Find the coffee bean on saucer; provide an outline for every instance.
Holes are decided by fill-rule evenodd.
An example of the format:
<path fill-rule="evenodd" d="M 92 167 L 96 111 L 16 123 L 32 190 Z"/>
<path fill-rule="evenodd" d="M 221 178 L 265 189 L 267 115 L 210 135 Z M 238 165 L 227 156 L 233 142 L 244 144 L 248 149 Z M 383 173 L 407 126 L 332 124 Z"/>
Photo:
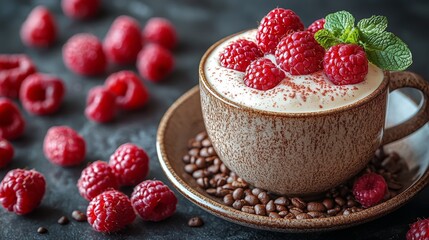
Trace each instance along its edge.
<path fill-rule="evenodd" d="M 270 200 L 266 205 L 266 211 L 271 212 L 272 212 L 276 211 L 276 207 L 273 200 Z"/>
<path fill-rule="evenodd" d="M 259 203 L 259 202 L 258 198 L 254 195 L 247 195 L 244 199 L 248 204 L 253 206 Z"/>
<path fill-rule="evenodd" d="M 238 188 L 234 190 L 232 194 L 234 199 L 234 200 L 238 200 L 243 198 L 244 196 L 244 192 L 243 188 Z"/>
<path fill-rule="evenodd" d="M 235 202 L 234 201 L 232 194 L 228 194 L 224 196 L 223 201 L 226 205 L 231 206 L 233 206 L 231 205 Z"/>
<path fill-rule="evenodd" d="M 57 222 L 61 225 L 65 225 L 69 223 L 69 219 L 65 216 L 63 216 L 59 218 Z"/>
<path fill-rule="evenodd" d="M 270 199 L 267 193 L 265 192 L 260 192 L 257 197 L 258 197 L 259 201 L 263 204 L 267 204 L 270 200 Z"/>
<path fill-rule="evenodd" d="M 204 225 L 204 221 L 199 217 L 198 216 L 196 217 L 191 217 L 193 218 L 189 219 L 188 224 L 189 227 L 202 227 L 200 226 Z"/>
<path fill-rule="evenodd" d="M 216 189 L 214 188 L 210 188 L 206 189 L 206 192 L 210 195 L 215 195 L 216 193 Z"/>
<path fill-rule="evenodd" d="M 266 209 L 265 205 L 261 204 L 257 204 L 256 206 L 255 204 L 254 210 L 255 208 L 255 213 L 258 215 L 265 216 L 266 214 Z"/>
<path fill-rule="evenodd" d="M 206 131 L 203 131 L 199 133 L 195 136 L 195 140 L 198 141 L 203 141 L 206 137 L 207 139 L 207 135 Z"/>
<path fill-rule="evenodd" d="M 347 203 L 346 202 L 344 198 L 340 197 L 335 197 L 334 202 L 335 200 L 335 203 L 342 207 L 343 206 Z"/>
<path fill-rule="evenodd" d="M 281 217 L 278 213 L 274 212 L 269 212 L 268 216 L 272 218 L 281 218 Z"/>
<path fill-rule="evenodd" d="M 185 172 L 186 172 L 190 174 L 191 174 L 199 168 L 194 164 L 187 164 L 187 166 L 186 164 L 184 168 Z"/>
<path fill-rule="evenodd" d="M 203 147 L 208 147 L 212 146 L 212 144 L 210 140 L 211 139 L 205 138 L 201 143 Z"/>
<path fill-rule="evenodd" d="M 193 148 L 189 150 L 188 153 L 191 157 L 194 156 L 196 157 L 196 155 L 197 157 L 200 151 L 198 148 Z"/>
<path fill-rule="evenodd" d="M 309 202 L 307 205 L 307 210 L 310 212 L 325 212 L 326 210 L 326 208 L 322 203 L 318 202 Z"/>
<path fill-rule="evenodd" d="M 397 190 L 401 189 L 403 187 L 400 183 L 393 181 L 391 181 L 386 184 L 388 184 L 388 188 L 390 189 Z"/>
<path fill-rule="evenodd" d="M 233 208 L 238 210 L 242 210 L 240 209 L 247 204 L 245 200 L 241 199 L 239 200 L 235 200 L 233 204 L 232 205 Z"/>
<path fill-rule="evenodd" d="M 324 199 L 322 203 L 325 207 L 325 208 L 329 210 L 330 209 L 334 208 L 334 202 L 331 198 L 328 198 Z"/>
<path fill-rule="evenodd" d="M 242 211 L 246 213 L 255 214 L 255 211 L 254 206 L 244 206 L 241 208 L 241 212 Z"/>
<path fill-rule="evenodd" d="M 309 215 L 313 218 L 320 218 L 325 217 L 325 214 L 321 212 L 314 212 L 310 211 L 306 213 Z"/>
<path fill-rule="evenodd" d="M 39 227 L 37 230 L 38 233 L 40 234 L 44 234 L 48 232 L 47 228 L 43 227 Z"/>
<path fill-rule="evenodd" d="M 297 215 L 296 214 L 296 219 L 311 219 L 314 218 L 310 215 L 306 213 L 301 213 Z"/>
<path fill-rule="evenodd" d="M 87 220 L 87 216 L 85 214 L 78 210 L 74 210 L 72 213 L 72 218 L 77 221 L 79 222 L 83 222 Z"/>
<path fill-rule="evenodd" d="M 207 177 L 203 177 L 205 178 L 198 178 L 196 181 L 199 186 L 203 188 L 207 188 L 209 185 L 209 181 Z"/>
<path fill-rule="evenodd" d="M 282 205 L 284 206 L 289 205 L 289 200 L 285 197 L 279 197 L 275 199 L 274 202 L 276 205 Z"/>
<path fill-rule="evenodd" d="M 300 198 L 296 197 L 292 198 L 291 201 L 292 205 L 300 209 L 305 209 L 307 204 Z"/>

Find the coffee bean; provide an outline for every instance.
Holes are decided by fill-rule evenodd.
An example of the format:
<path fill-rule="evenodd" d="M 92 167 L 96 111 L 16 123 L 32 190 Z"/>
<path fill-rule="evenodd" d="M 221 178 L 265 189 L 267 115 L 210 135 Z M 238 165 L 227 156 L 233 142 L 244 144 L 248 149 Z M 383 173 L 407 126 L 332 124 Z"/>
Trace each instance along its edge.
<path fill-rule="evenodd" d="M 242 210 L 241 209 L 246 203 L 246 201 L 242 199 L 238 200 L 235 200 L 233 204 L 232 205 L 233 208 L 238 210 Z"/>
<path fill-rule="evenodd" d="M 193 178 L 202 178 L 207 176 L 207 174 L 206 170 L 200 169 L 195 171 L 192 174 Z"/>
<path fill-rule="evenodd" d="M 186 172 L 190 174 L 191 174 L 198 169 L 196 165 L 194 164 L 187 164 L 187 166 L 186 164 L 184 168 L 185 172 Z"/>
<path fill-rule="evenodd" d="M 215 153 L 216 155 L 216 153 L 213 147 L 208 147 L 208 151 L 207 149 L 209 156 L 213 156 Z"/>
<path fill-rule="evenodd" d="M 219 158 L 215 158 L 213 162 L 214 165 L 219 165 L 219 167 L 222 163 L 220 159 Z M 229 176 L 234 177 L 232 175 Z"/>
<path fill-rule="evenodd" d="M 199 217 L 191 217 L 193 218 L 189 219 L 188 224 L 189 227 L 199 227 L 203 225 L 204 225 L 204 221 Z"/>
<path fill-rule="evenodd" d="M 249 195 L 253 195 L 252 190 L 250 189 L 245 189 L 244 192 L 246 196 Z"/>
<path fill-rule="evenodd" d="M 212 145 L 211 141 L 207 138 L 205 139 L 201 142 L 201 143 L 203 147 L 208 147 L 212 146 Z"/>
<path fill-rule="evenodd" d="M 278 213 L 274 212 L 269 212 L 268 216 L 272 218 L 281 218 L 281 217 Z"/>
<path fill-rule="evenodd" d="M 72 213 L 72 218 L 77 221 L 79 222 L 83 222 L 87 220 L 87 216 L 85 214 L 78 210 L 74 210 Z"/>
<path fill-rule="evenodd" d="M 294 214 L 296 217 L 299 213 L 300 214 L 304 212 L 302 209 L 296 207 L 292 207 L 294 208 L 289 209 L 289 212 Z"/>
<path fill-rule="evenodd" d="M 206 192 L 210 195 L 215 195 L 216 193 L 216 189 L 214 188 L 210 188 L 206 189 Z"/>
<path fill-rule="evenodd" d="M 278 213 L 280 217 L 285 217 L 290 213 L 287 211 L 279 211 Z M 294 215 L 293 217 L 295 217 Z"/>
<path fill-rule="evenodd" d="M 310 215 L 306 213 L 301 213 L 297 215 L 296 214 L 296 219 L 311 219 L 314 218 Z"/>
<path fill-rule="evenodd" d="M 223 201 L 227 206 L 232 206 L 233 202 L 234 204 L 234 198 L 233 200 L 232 194 L 228 194 L 224 196 Z"/>
<path fill-rule="evenodd" d="M 44 227 L 39 227 L 37 230 L 38 233 L 40 234 L 44 234 L 48 232 L 48 230 Z"/>
<path fill-rule="evenodd" d="M 249 204 L 253 206 L 259 203 L 259 202 L 258 198 L 254 195 L 248 195 L 246 196 L 245 196 L 244 200 Z"/>
<path fill-rule="evenodd" d="M 283 218 L 288 219 L 296 219 L 296 215 L 292 213 L 289 213 Z"/>
<path fill-rule="evenodd" d="M 206 138 L 208 137 L 207 132 L 205 131 L 203 131 L 199 133 L 195 136 L 195 140 L 198 141 L 202 141 Z"/>
<path fill-rule="evenodd" d="M 69 223 L 69 219 L 65 216 L 63 216 L 59 218 L 57 222 L 61 225 L 65 225 Z"/>
<path fill-rule="evenodd" d="M 280 205 L 285 206 L 289 204 L 289 200 L 285 197 L 279 197 L 275 199 L 274 202 L 276 205 Z"/>
<path fill-rule="evenodd" d="M 224 189 L 221 187 L 217 187 L 216 190 L 216 194 L 214 194 L 218 197 L 223 197 L 229 193 L 230 193 L 230 190 Z"/>
<path fill-rule="evenodd" d="M 196 166 L 198 166 L 196 167 L 200 169 L 205 167 L 206 166 L 206 162 L 204 158 L 198 157 L 195 163 Z"/>
<path fill-rule="evenodd" d="M 225 166 L 227 165 L 221 164 L 220 166 L 220 170 L 222 173 L 229 174 L 230 172 L 230 170 Z"/>
<path fill-rule="evenodd" d="M 348 199 L 350 200 L 347 200 L 346 206 L 350 208 L 350 207 L 354 207 L 358 205 L 358 203 L 352 199 Z"/>
<path fill-rule="evenodd" d="M 322 203 L 318 202 L 311 202 L 307 204 L 307 210 L 310 212 L 325 212 L 326 210 L 326 208 Z"/>
<path fill-rule="evenodd" d="M 321 212 L 315 212 L 309 211 L 311 212 L 307 212 L 307 214 L 314 218 L 320 218 L 325 217 L 325 214 Z"/>
<path fill-rule="evenodd" d="M 216 165 L 214 164 L 212 165 L 207 168 L 207 171 L 213 174 L 217 174 L 219 171 L 219 165 Z"/>
<path fill-rule="evenodd" d="M 276 211 L 276 205 L 275 205 L 273 200 L 270 200 L 266 205 L 266 209 L 268 212 L 272 212 Z"/>
<path fill-rule="evenodd" d="M 196 181 L 199 186 L 203 188 L 208 188 L 210 184 L 209 185 L 209 181 L 207 177 L 203 177 L 205 178 L 198 178 Z"/>
<path fill-rule="evenodd" d="M 326 209 L 330 209 L 334 208 L 334 202 L 331 198 L 327 198 L 325 199 L 324 199 L 322 203 L 325 207 Z"/>
<path fill-rule="evenodd" d="M 195 156 L 191 156 L 190 161 L 191 164 L 195 164 L 196 162 L 197 157 Z"/>
<path fill-rule="evenodd" d="M 247 187 L 248 185 L 247 183 L 240 181 L 234 181 L 231 183 L 233 187 L 238 188 L 238 187 L 243 188 Z"/>
<path fill-rule="evenodd" d="M 266 214 L 266 210 L 265 205 L 260 204 L 256 204 L 258 205 L 255 205 L 254 210 L 255 208 L 255 213 L 258 215 L 265 216 Z"/>
<path fill-rule="evenodd" d="M 256 196 L 258 196 L 260 192 L 264 191 L 263 190 L 259 188 L 253 188 L 252 190 L 252 194 Z"/>
<path fill-rule="evenodd" d="M 334 208 L 335 209 L 331 209 L 327 210 L 327 214 L 331 216 L 336 216 L 338 214 L 339 210 Z"/>
<path fill-rule="evenodd" d="M 281 205 L 276 205 L 276 210 L 280 212 L 281 211 L 285 211 L 289 209 L 285 206 Z"/>
<path fill-rule="evenodd" d="M 255 211 L 253 206 L 244 206 L 241 208 L 241 212 L 242 211 L 246 213 L 255 214 Z"/>
<path fill-rule="evenodd" d="M 348 216 L 346 215 L 350 215 L 352 213 L 350 209 L 345 209 L 347 210 L 344 210 L 342 214 Z"/>
<path fill-rule="evenodd" d="M 227 183 L 225 179 L 226 178 L 220 178 L 216 181 L 216 185 L 219 186 L 223 186 Z"/>
<path fill-rule="evenodd" d="M 199 148 L 193 148 L 189 150 L 188 153 L 190 156 L 194 156 L 197 157 L 200 151 Z"/>
<path fill-rule="evenodd" d="M 238 188 L 234 190 L 232 194 L 232 195 L 234 199 L 234 200 L 238 200 L 243 198 L 244 196 L 244 192 L 243 188 Z"/>
<path fill-rule="evenodd" d="M 295 197 L 291 199 L 291 201 L 292 205 L 300 209 L 304 209 L 306 208 L 306 204 L 301 198 Z"/>
<path fill-rule="evenodd" d="M 182 159 L 182 161 L 186 164 L 190 163 L 190 158 L 192 158 L 188 155 L 184 155 Z"/>
<path fill-rule="evenodd" d="M 266 192 L 260 192 L 257 197 L 258 197 L 259 201 L 263 204 L 267 204 L 270 200 L 270 198 Z"/>
<path fill-rule="evenodd" d="M 388 183 L 387 181 L 388 187 L 389 189 L 398 190 L 402 189 L 403 186 L 399 183 L 394 181 L 389 181 Z"/>
<path fill-rule="evenodd" d="M 344 198 L 340 197 L 336 197 L 334 200 L 336 204 L 337 204 L 342 207 L 343 206 L 347 203 L 346 202 Z"/>
<path fill-rule="evenodd" d="M 199 155 L 203 157 L 207 157 L 211 156 L 208 151 L 208 148 L 206 147 L 204 147 L 199 150 Z"/>
<path fill-rule="evenodd" d="M 230 190 L 234 190 L 237 188 L 233 187 L 232 183 L 227 183 L 223 185 L 222 188 Z"/>
<path fill-rule="evenodd" d="M 193 148 L 201 148 L 202 146 L 201 142 L 195 141 L 194 141 L 190 143 L 190 147 Z"/>

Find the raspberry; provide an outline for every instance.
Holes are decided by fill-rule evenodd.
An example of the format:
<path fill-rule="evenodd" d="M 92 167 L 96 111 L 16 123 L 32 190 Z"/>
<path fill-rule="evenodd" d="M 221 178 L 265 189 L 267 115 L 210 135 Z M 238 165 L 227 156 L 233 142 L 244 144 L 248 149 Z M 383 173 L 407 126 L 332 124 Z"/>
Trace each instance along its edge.
<path fill-rule="evenodd" d="M 338 85 L 355 84 L 364 81 L 365 77 L 368 72 L 368 61 L 364 50 L 360 46 L 353 44 L 339 44 L 330 48 L 325 54 L 323 61 L 324 67 L 324 71 L 327 76 L 334 84 Z"/>
<path fill-rule="evenodd" d="M 262 19 L 258 29 L 256 37 L 257 43 L 260 49 L 265 53 L 274 53 L 276 47 L 279 41 L 285 36 L 291 33 L 296 31 L 300 31 L 304 30 L 304 26 L 299 17 L 296 13 L 291 10 L 287 9 L 280 8 L 276 8 L 271 11 Z"/>
<path fill-rule="evenodd" d="M 14 149 L 12 145 L 5 139 L 0 138 L 0 168 L 4 168 L 5 166 L 11 162 L 14 155 Z"/>
<path fill-rule="evenodd" d="M 28 213 L 32 211 L 39 206 L 43 197 L 45 192 L 46 184 L 44 176 L 40 173 L 34 170 L 15 169 L 8 172 L 0 184 L 0 201 L 4 208 L 10 211 L 14 212 L 19 215 L 23 215 Z"/>
<path fill-rule="evenodd" d="M 109 30 L 105 38 L 103 45 L 107 57 L 113 62 L 120 64 L 126 64 L 135 63 L 138 53 L 142 47 L 142 40 L 140 31 L 140 27 L 138 23 L 134 18 L 127 16 L 121 16 L 116 18 Z"/>
<path fill-rule="evenodd" d="M 257 89 L 262 90 L 267 90 L 273 88 L 279 84 L 285 77 L 284 72 L 278 68 L 271 60 L 263 58 L 254 61 L 247 67 L 244 78 L 244 82 L 246 86 Z"/>
<path fill-rule="evenodd" d="M 137 58 L 137 67 L 141 76 L 148 80 L 154 82 L 158 82 L 164 78 L 173 70 L 174 64 L 174 60 L 172 55 L 170 51 L 156 44 L 152 44 L 142 49 L 139 54 Z"/>
<path fill-rule="evenodd" d="M 124 194 L 116 190 L 110 190 L 102 193 L 97 196 L 91 200 L 87 209 L 87 215 L 89 224 L 97 231 L 107 233 L 118 231 L 122 229 L 127 225 L 132 223 L 135 219 L 136 215 L 131 205 L 129 198 Z"/>
<path fill-rule="evenodd" d="M 363 207 L 367 208 L 372 206 L 380 202 L 383 198 L 387 190 L 387 184 L 382 176 L 375 173 L 368 173 L 358 178 L 355 182 L 353 188 L 353 193 L 356 200 L 361 203 Z"/>
<path fill-rule="evenodd" d="M 95 16 L 97 13 L 100 7 L 100 0 L 62 0 L 61 5 L 63 11 L 66 16 L 77 19 L 87 19 Z"/>
<path fill-rule="evenodd" d="M 28 56 L 21 54 L 11 54 L 13 55 L 0 54 L 0 96 L 12 98 L 16 98 L 19 96 L 19 92 L 21 85 L 25 78 L 36 71 L 34 64 Z"/>
<path fill-rule="evenodd" d="M 326 19 L 322 18 L 320 19 L 319 19 L 313 22 L 307 29 L 307 31 L 312 33 L 314 34 L 318 31 L 324 28 L 325 20 Z"/>
<path fill-rule="evenodd" d="M 142 149 L 135 145 L 130 143 L 127 143 L 122 145 L 111 155 L 109 163 L 118 179 L 120 184 L 129 186 L 138 184 L 147 176 L 149 169 L 149 158 L 146 152 Z"/>
<path fill-rule="evenodd" d="M 95 161 L 83 170 L 77 184 L 78 189 L 81 196 L 87 200 L 90 201 L 95 197 L 101 193 L 107 190 L 112 189 L 119 189 L 119 184 L 110 166 L 106 162 L 100 161 Z"/>
<path fill-rule="evenodd" d="M 86 144 L 84 139 L 75 131 L 71 128 L 66 126 L 54 126 L 48 130 L 44 140 L 43 150 L 46 157 L 53 163 L 62 166 L 71 166 L 78 165 L 84 160 L 86 149 Z"/>
<path fill-rule="evenodd" d="M 72 71 L 78 74 L 85 75 L 89 76 L 96 75 L 103 73 L 107 65 L 106 60 L 101 43 L 97 37 L 91 34 L 81 33 L 73 36 L 67 41 L 63 47 L 63 60 L 66 66 Z"/>
<path fill-rule="evenodd" d="M 422 219 L 417 221 L 411 225 L 409 230 L 406 235 L 406 240 L 425 240 L 429 239 L 429 219 Z"/>
<path fill-rule="evenodd" d="M 149 96 L 148 91 L 139 78 L 134 72 L 130 71 L 121 71 L 116 73 L 112 74 L 106 79 L 105 83 L 105 87 L 111 92 L 116 95 L 116 102 L 119 107 L 126 110 L 132 110 L 140 108 L 144 106 L 148 102 Z"/>
<path fill-rule="evenodd" d="M 325 49 L 319 45 L 313 36 L 313 34 L 305 31 L 300 32 L 296 32 L 285 37 L 280 41 L 275 52 L 275 57 L 277 62 L 282 69 L 294 75 L 303 75 L 312 73 L 322 69 L 324 67 L 322 66 Z"/>
<path fill-rule="evenodd" d="M 111 121 L 115 117 L 116 113 L 116 96 L 103 87 L 99 86 L 91 89 L 88 94 L 87 100 L 87 104 L 85 110 L 85 116 L 92 121 L 102 123 Z"/>
<path fill-rule="evenodd" d="M 244 39 L 240 39 L 232 43 L 226 47 L 224 51 L 220 55 L 220 61 L 221 65 L 227 68 L 233 69 L 244 72 L 249 64 L 256 59 L 263 56 L 263 54 L 256 44 L 256 43 Z"/>
<path fill-rule="evenodd" d="M 33 9 L 24 22 L 21 27 L 20 33 L 21 39 L 23 43 L 29 46 L 38 47 L 47 47 L 53 44 L 57 37 L 57 27 L 53 16 L 48 9 L 42 6 L 38 6 Z"/>
<path fill-rule="evenodd" d="M 8 140 L 12 140 L 17 138 L 23 134 L 25 126 L 25 122 L 23 118 L 21 113 L 18 108 L 13 102 L 6 98 L 0 98 L 0 138 L 4 138 Z"/>
<path fill-rule="evenodd" d="M 146 180 L 135 187 L 131 197 L 132 206 L 142 219 L 146 221 L 153 221 L 155 222 L 163 220 L 173 215 L 176 210 L 176 206 L 178 201 L 174 193 L 163 182 L 156 180 Z"/>
<path fill-rule="evenodd" d="M 177 35 L 174 27 L 170 21 L 164 18 L 156 17 L 148 20 L 144 28 L 142 33 L 144 39 L 150 42 L 156 43 L 168 49 L 172 49 L 176 46 L 177 42 Z"/>
<path fill-rule="evenodd" d="M 45 74 L 35 73 L 26 78 L 23 83 L 20 92 L 20 99 L 24 108 L 29 112 L 36 115 L 45 115 L 50 114 L 56 112 L 59 108 L 63 99 L 65 92 L 65 88 L 62 80 L 54 76 L 47 75 Z"/>

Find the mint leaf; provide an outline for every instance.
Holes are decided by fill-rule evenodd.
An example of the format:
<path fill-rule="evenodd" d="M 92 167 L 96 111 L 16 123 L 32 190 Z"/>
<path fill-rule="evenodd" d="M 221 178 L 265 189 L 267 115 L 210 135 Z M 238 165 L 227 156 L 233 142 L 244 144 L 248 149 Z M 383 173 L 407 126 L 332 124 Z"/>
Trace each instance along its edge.
<path fill-rule="evenodd" d="M 330 31 L 335 35 L 333 36 L 341 36 L 346 29 L 350 29 L 354 27 L 355 18 L 348 12 L 346 11 L 338 11 L 340 12 L 333 13 L 326 16 L 324 28 Z"/>
<path fill-rule="evenodd" d="M 382 33 L 387 28 L 388 22 L 386 17 L 382 16 L 371 16 L 370 18 L 366 18 L 359 21 L 357 25 L 357 26 L 364 35 L 369 35 L 373 34 Z"/>
<path fill-rule="evenodd" d="M 365 39 L 364 46 L 368 59 L 368 60 L 384 70 L 396 71 L 400 71 L 405 69 L 412 64 L 412 55 L 406 44 L 401 40 L 393 34 L 389 32 L 381 32 L 383 33 L 372 34 Z"/>
<path fill-rule="evenodd" d="M 319 44 L 326 49 L 327 49 L 332 46 L 333 46 L 342 42 L 340 39 L 335 37 L 330 31 L 325 29 L 320 29 L 322 30 L 317 31 L 314 37 Z"/>
<path fill-rule="evenodd" d="M 352 29 L 348 30 L 346 30 L 340 38 L 342 41 L 343 42 L 348 43 L 357 44 L 359 40 L 359 32 L 358 28 L 354 27 Z"/>

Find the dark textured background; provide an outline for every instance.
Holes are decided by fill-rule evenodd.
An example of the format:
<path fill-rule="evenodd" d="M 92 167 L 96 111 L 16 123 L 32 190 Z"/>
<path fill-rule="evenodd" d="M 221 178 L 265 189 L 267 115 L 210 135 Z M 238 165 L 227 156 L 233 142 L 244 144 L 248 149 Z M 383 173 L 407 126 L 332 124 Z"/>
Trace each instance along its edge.
<path fill-rule="evenodd" d="M 128 1 L 122 0 L 112 1 L 104 0 L 101 13 L 96 19 L 84 22 L 74 21 L 65 17 L 61 12 L 59 0 L 40 0 L 34 1 L 0 0 L 0 53 L 27 53 L 35 60 L 38 71 L 59 75 L 67 84 L 67 94 L 61 110 L 56 115 L 45 117 L 32 117 L 24 112 L 27 123 L 25 135 L 13 143 L 16 149 L 16 155 L 12 164 L 0 172 L 2 178 L 9 169 L 27 167 L 36 169 L 44 174 L 48 183 L 46 195 L 40 207 L 28 216 L 18 216 L 0 209 L 0 239 L 270 239 L 404 239 L 409 224 L 419 217 L 429 217 L 429 190 L 424 191 L 416 196 L 411 202 L 395 212 L 375 221 L 352 228 L 334 232 L 307 234 L 285 234 L 251 229 L 227 222 L 209 214 L 192 204 L 180 195 L 177 213 L 168 220 L 158 223 L 147 223 L 137 220 L 125 230 L 113 235 L 104 235 L 93 231 L 89 224 L 73 222 L 63 227 L 55 222 L 61 215 L 69 215 L 73 209 L 86 210 L 87 202 L 79 195 L 75 184 L 84 165 L 74 168 L 63 168 L 52 165 L 44 157 L 42 151 L 42 141 L 47 129 L 55 125 L 69 125 L 82 134 L 88 143 L 87 162 L 99 159 L 106 160 L 119 145 L 126 142 L 133 142 L 145 148 L 151 158 L 149 178 L 156 178 L 168 182 L 159 165 L 155 147 L 155 136 L 160 119 L 169 106 L 182 94 L 197 83 L 198 78 L 197 71 L 199 61 L 205 50 L 218 39 L 242 30 L 256 27 L 258 22 L 268 11 L 277 6 L 292 9 L 299 14 L 306 25 L 328 13 L 343 9 L 349 10 L 358 19 L 370 16 L 374 14 L 387 16 L 389 20 L 389 30 L 401 37 L 409 46 L 414 55 L 414 63 L 409 69 L 429 78 L 428 58 L 429 54 L 429 2 L 424 0 L 416 1 L 397 0 L 323 1 L 302 0 L 298 1 L 249 1 L 203 0 L 163 1 Z M 151 99 L 147 107 L 137 112 L 123 114 L 112 123 L 101 125 L 90 122 L 83 116 L 86 93 L 91 87 L 102 84 L 107 75 L 94 78 L 85 78 L 73 74 L 64 67 L 61 57 L 61 46 L 71 35 L 82 32 L 91 32 L 103 38 L 114 18 L 122 14 L 133 16 L 143 25 L 148 18 L 155 16 L 168 17 L 176 25 L 180 38 L 180 44 L 174 53 L 177 63 L 174 73 L 163 82 L 157 85 L 145 82 L 151 93 Z M 19 38 L 19 27 L 33 7 L 40 4 L 46 5 L 55 14 L 60 30 L 60 35 L 55 47 L 43 50 L 24 48 Z M 206 223 L 202 228 L 189 228 L 186 221 L 194 215 L 200 215 Z M 39 235 L 36 231 L 40 225 L 49 228 L 49 234 Z M 132 66 L 109 70 L 128 69 L 136 70 Z M 129 193 L 130 189 L 124 189 Z"/>

